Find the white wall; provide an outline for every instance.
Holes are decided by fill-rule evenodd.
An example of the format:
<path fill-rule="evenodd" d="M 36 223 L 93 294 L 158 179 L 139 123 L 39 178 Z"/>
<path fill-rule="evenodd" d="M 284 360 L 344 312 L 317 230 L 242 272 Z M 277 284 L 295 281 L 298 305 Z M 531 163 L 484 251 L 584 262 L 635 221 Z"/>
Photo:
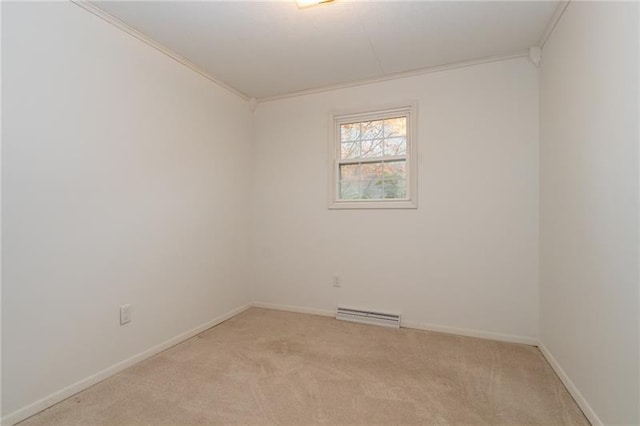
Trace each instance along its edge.
<path fill-rule="evenodd" d="M 246 268 L 248 248 L 247 216 L 249 179 L 247 171 L 251 118 L 246 102 L 70 2 L 56 3 L 3 3 L 2 204 L 3 263 L 2 326 L 3 413 L 7 415 L 69 385 L 249 302 Z M 118 306 L 128 303 L 133 306 L 133 322 L 120 327 Z"/>
<path fill-rule="evenodd" d="M 259 104 L 255 117 L 253 233 L 254 297 L 259 302 L 334 311 L 337 304 L 402 312 L 407 321 L 538 338 L 538 71 L 525 57 L 509 60 Z M 417 98 L 419 114 L 419 209 L 413 210 L 327 210 L 327 152 L 329 116 L 331 110 L 372 106 Z M 331 278 L 335 273 L 341 277 L 343 288 L 332 288 Z"/>
<path fill-rule="evenodd" d="M 586 412 L 594 424 L 635 424 L 640 422 L 638 414 L 640 395 L 638 389 L 640 355 L 638 351 L 638 105 L 638 3 L 571 2 L 544 48 L 541 75 L 541 341 L 581 395 Z"/>

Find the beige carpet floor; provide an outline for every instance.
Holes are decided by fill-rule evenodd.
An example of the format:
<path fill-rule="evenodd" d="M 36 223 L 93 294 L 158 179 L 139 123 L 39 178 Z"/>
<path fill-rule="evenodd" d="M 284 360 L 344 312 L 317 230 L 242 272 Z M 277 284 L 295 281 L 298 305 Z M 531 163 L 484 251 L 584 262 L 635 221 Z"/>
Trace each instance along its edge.
<path fill-rule="evenodd" d="M 203 424 L 270 424 L 293 425 L 322 424 L 536 424 L 545 425 L 574 424 L 587 425 L 587 420 L 536 347 L 408 329 L 397 330 L 338 321 L 331 318 L 253 308 L 235 317 L 70 398 L 25 421 L 20 425 L 180 425 Z"/>

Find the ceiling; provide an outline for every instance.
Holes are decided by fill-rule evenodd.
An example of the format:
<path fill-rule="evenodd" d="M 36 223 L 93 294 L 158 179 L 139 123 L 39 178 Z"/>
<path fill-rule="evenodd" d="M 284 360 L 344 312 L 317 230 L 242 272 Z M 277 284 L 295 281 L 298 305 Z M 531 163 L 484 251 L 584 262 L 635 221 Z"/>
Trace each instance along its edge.
<path fill-rule="evenodd" d="M 558 3 L 551 1 L 531 2 L 527 1 L 469 2 L 437 1 L 413 2 L 391 1 L 337 1 L 300 10 L 294 1 L 264 2 L 142 1 L 97 1 L 93 4 L 185 58 L 212 76 L 249 97 L 266 98 L 305 90 L 370 79 L 442 65 L 500 55 L 507 55 L 537 45 L 553 15 Z"/>

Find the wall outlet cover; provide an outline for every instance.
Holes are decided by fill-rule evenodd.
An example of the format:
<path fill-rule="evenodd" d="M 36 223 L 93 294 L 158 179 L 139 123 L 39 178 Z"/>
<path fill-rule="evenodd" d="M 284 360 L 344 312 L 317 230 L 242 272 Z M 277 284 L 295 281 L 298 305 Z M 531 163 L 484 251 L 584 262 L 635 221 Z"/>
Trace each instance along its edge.
<path fill-rule="evenodd" d="M 124 306 L 120 306 L 120 325 L 128 324 L 131 320 L 131 306 L 129 305 L 122 305 Z"/>

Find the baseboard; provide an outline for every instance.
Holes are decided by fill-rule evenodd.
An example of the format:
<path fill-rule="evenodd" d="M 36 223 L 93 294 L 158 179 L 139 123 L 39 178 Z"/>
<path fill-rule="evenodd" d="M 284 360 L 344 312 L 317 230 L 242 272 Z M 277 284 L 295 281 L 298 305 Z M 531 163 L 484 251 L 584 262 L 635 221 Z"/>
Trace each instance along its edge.
<path fill-rule="evenodd" d="M 589 421 L 594 426 L 603 426 L 604 424 L 599 418 L 575 385 L 551 353 L 542 342 L 539 342 L 538 347 L 545 358 L 567 389 L 575 401 Z"/>
<path fill-rule="evenodd" d="M 513 335 L 487 331 L 481 330 L 438 325 L 434 324 L 411 321 L 407 321 L 401 320 L 401 327 L 423 330 L 431 331 L 455 335 L 479 338 L 490 340 L 512 343 L 522 344 L 534 346 L 538 346 L 538 339 L 531 337 Z"/>
<path fill-rule="evenodd" d="M 324 310 L 306 307 L 301 307 L 297 306 L 274 304 L 270 303 L 258 302 L 254 302 L 250 305 L 253 307 L 269 309 L 292 312 L 307 314 L 318 315 L 322 316 L 335 317 L 336 313 L 335 311 Z"/>
<path fill-rule="evenodd" d="M 412 321 L 407 321 L 403 319 L 401 322 L 401 327 L 422 330 L 432 331 L 463 336 L 480 338 L 499 341 L 537 346 L 539 341 L 536 338 L 504 334 L 479 330 L 437 325 Z M 251 306 L 256 307 L 307 314 L 335 317 L 336 311 L 324 310 L 314 308 L 258 302 L 254 302 Z"/>
<path fill-rule="evenodd" d="M 38 413 L 43 410 L 72 396 L 77 393 L 90 387 L 114 375 L 135 364 L 161 352 L 194 336 L 248 309 L 251 305 L 247 304 L 224 314 L 155 346 L 109 367 L 97 373 L 79 381 L 3 417 L 0 422 L 2 426 L 11 426 L 21 421 Z"/>

